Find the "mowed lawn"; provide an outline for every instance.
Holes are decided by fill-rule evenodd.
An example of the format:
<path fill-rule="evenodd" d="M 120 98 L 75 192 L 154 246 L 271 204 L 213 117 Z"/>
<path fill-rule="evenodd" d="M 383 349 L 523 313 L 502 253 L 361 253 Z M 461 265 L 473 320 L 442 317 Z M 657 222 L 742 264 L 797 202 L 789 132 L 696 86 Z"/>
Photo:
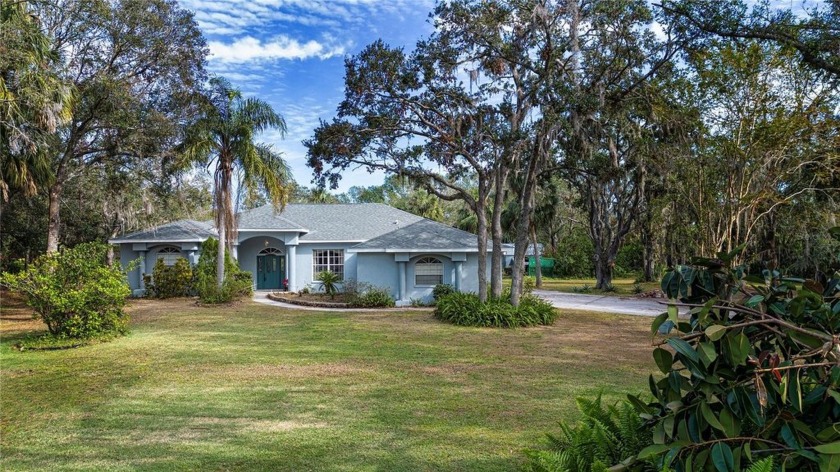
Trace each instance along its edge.
<path fill-rule="evenodd" d="M 587 286 L 592 290 L 586 293 L 594 294 L 622 296 L 632 295 L 636 284 L 635 279 L 631 278 L 619 278 L 613 279 L 613 284 L 617 291 L 613 292 L 605 292 L 594 289 L 596 283 L 595 279 L 568 279 L 544 277 L 542 289 L 571 293 L 584 287 Z M 659 282 L 643 282 L 639 284 L 644 292 L 659 288 Z"/>
<path fill-rule="evenodd" d="M 290 311 L 249 302 L 223 307 L 200 307 L 190 300 L 132 302 L 132 334 L 114 341 L 65 351 L 18 352 L 11 347 L 22 334 L 40 327 L 6 295 L 1 315 L 0 385 L 2 470 L 343 470 L 398 471 L 435 470 L 517 470 L 524 462 L 523 450 L 541 445 L 545 432 L 557 431 L 557 421 L 576 419 L 575 397 L 603 394 L 612 401 L 645 390 L 647 375 L 653 371 L 648 318 L 566 312 L 553 327 L 511 330 L 461 328 L 440 323 L 427 311 L 376 313 L 326 313 Z"/>

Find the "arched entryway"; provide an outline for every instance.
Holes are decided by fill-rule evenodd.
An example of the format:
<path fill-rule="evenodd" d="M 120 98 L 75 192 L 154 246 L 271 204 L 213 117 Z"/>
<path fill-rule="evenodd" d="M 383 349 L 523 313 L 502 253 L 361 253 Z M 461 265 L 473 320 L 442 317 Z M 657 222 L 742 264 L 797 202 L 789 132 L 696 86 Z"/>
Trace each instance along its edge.
<path fill-rule="evenodd" d="M 279 289 L 283 288 L 283 282 L 286 272 L 286 260 L 283 252 L 279 249 L 273 247 L 269 247 L 260 251 L 257 256 L 257 268 L 255 276 L 256 287 L 258 290 Z"/>

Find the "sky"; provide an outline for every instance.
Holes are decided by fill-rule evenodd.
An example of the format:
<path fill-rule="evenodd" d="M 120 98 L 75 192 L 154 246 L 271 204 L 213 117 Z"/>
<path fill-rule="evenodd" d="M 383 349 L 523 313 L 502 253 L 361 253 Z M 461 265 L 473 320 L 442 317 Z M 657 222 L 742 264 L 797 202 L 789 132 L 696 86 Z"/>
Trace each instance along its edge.
<path fill-rule="evenodd" d="M 270 103 L 286 120 L 288 131 L 284 139 L 276 132 L 263 134 L 261 140 L 272 145 L 283 154 L 293 171 L 295 179 L 300 185 L 311 186 L 312 172 L 306 165 L 306 150 L 301 141 L 311 137 L 320 119 L 331 120 L 343 96 L 344 58 L 359 52 L 367 45 L 381 38 L 390 46 L 401 46 L 411 50 L 418 40 L 430 34 L 432 29 L 428 16 L 434 5 L 434 0 L 181 0 L 181 5 L 195 13 L 195 18 L 206 37 L 209 49 L 209 71 L 225 77 L 249 96 L 256 96 Z M 353 185 L 376 185 L 382 182 L 383 174 L 371 174 L 361 168 L 344 175 L 338 191 L 343 192 Z M 820 0 L 771 0 L 774 7 L 798 9 L 820 3 Z"/>
<path fill-rule="evenodd" d="M 403 46 L 410 50 L 417 41 L 433 31 L 427 17 L 435 4 L 432 0 L 181 0 L 181 6 L 195 13 L 195 18 L 206 38 L 210 54 L 208 71 L 225 77 L 245 94 L 265 100 L 286 119 L 287 127 L 285 139 L 275 132 L 265 133 L 260 139 L 281 152 L 293 171 L 295 179 L 300 185 L 311 186 L 312 174 L 306 163 L 306 150 L 301 141 L 311 137 L 320 119 L 331 120 L 344 94 L 344 58 L 359 52 L 367 45 L 381 38 L 390 46 Z M 338 191 L 345 191 L 352 186 L 381 184 L 383 176 L 360 169 L 344 175 Z"/>

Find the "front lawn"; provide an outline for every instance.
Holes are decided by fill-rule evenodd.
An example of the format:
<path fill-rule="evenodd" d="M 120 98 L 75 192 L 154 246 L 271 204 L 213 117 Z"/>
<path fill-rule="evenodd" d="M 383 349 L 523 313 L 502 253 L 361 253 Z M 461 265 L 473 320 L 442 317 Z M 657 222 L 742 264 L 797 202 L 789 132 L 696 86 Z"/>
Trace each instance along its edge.
<path fill-rule="evenodd" d="M 564 313 L 553 327 L 506 330 L 464 328 L 443 324 L 425 312 L 374 314 L 294 312 L 249 302 L 224 308 L 199 307 L 191 300 L 133 302 L 131 335 L 111 342 L 63 351 L 18 352 L 11 347 L 34 324 L 4 296 L 0 328 L 3 343 L 0 347 L 0 470 L 517 470 L 523 462 L 522 450 L 539 445 L 545 432 L 557 430 L 556 421 L 576 417 L 574 398 L 603 392 L 613 401 L 628 392 L 643 393 L 652 366 L 648 318 Z"/>
<path fill-rule="evenodd" d="M 543 277 L 543 285 L 541 289 L 571 293 L 584 293 L 605 295 L 626 296 L 634 294 L 636 283 L 634 278 L 619 278 L 613 279 L 613 285 L 617 291 L 609 292 L 594 289 L 596 283 L 595 279 L 567 279 Z M 659 282 L 643 282 L 638 284 L 642 289 L 645 292 L 659 288 Z M 590 290 L 583 290 L 586 286 Z"/>

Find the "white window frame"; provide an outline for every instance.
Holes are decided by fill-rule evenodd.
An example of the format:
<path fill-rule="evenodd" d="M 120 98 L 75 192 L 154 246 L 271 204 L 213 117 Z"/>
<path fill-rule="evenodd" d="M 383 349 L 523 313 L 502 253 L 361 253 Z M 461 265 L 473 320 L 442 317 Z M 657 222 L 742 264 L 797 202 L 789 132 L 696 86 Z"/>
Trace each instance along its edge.
<path fill-rule="evenodd" d="M 325 271 L 329 271 L 339 275 L 340 280 L 344 281 L 344 270 L 345 264 L 344 253 L 344 249 L 314 249 L 312 253 L 313 273 L 313 278 L 317 278 L 319 273 Z"/>
<path fill-rule="evenodd" d="M 415 286 L 420 287 L 432 287 L 436 285 L 444 283 L 444 266 L 443 261 L 436 257 L 428 256 L 424 256 L 417 260 L 414 265 L 414 278 Z M 435 281 L 431 284 L 427 278 L 421 283 L 418 279 L 418 277 L 436 277 Z"/>
<path fill-rule="evenodd" d="M 182 251 L 178 248 L 174 246 L 167 246 L 158 250 L 156 257 L 156 260 L 162 260 L 165 266 L 172 266 L 176 263 L 178 259 L 184 258 Z"/>

